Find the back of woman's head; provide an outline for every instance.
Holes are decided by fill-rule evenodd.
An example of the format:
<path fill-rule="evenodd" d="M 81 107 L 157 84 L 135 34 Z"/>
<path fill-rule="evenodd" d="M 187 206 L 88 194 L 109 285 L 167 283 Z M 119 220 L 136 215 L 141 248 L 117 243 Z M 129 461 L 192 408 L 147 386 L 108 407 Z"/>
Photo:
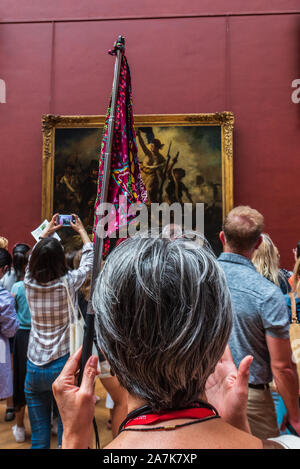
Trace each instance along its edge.
<path fill-rule="evenodd" d="M 29 271 L 30 277 L 40 283 L 45 283 L 52 281 L 61 277 L 67 273 L 67 270 L 64 251 L 62 246 L 58 240 L 52 237 L 48 237 L 40 241 L 33 250 L 29 264 Z"/>
<path fill-rule="evenodd" d="M 258 248 L 255 252 L 252 258 L 253 263 L 260 274 L 275 284 L 279 286 L 279 253 L 277 248 L 268 234 L 264 233 L 262 235 L 262 241 Z"/>
<path fill-rule="evenodd" d="M 0 248 L 0 269 L 4 267 L 6 267 L 9 269 L 11 268 L 12 262 L 12 258 L 9 252 L 4 248 Z"/>
<path fill-rule="evenodd" d="M 28 260 L 28 254 L 30 250 L 30 248 L 27 244 L 21 243 L 19 243 L 14 246 L 13 251 L 13 265 L 16 277 L 16 281 L 17 281 L 21 280 L 24 276 L 25 272 L 25 268 Z"/>
<path fill-rule="evenodd" d="M 99 342 L 113 370 L 124 387 L 132 394 L 144 400 L 155 410 L 182 407 L 194 401 L 204 390 L 206 381 L 223 353 L 229 337 L 232 321 L 231 302 L 224 275 L 214 255 L 208 250 L 202 247 L 199 242 L 180 238 L 173 240 L 161 238 L 146 238 L 139 235 L 126 240 L 113 250 L 108 257 L 97 281 L 93 297 L 93 305 L 96 312 Z"/>

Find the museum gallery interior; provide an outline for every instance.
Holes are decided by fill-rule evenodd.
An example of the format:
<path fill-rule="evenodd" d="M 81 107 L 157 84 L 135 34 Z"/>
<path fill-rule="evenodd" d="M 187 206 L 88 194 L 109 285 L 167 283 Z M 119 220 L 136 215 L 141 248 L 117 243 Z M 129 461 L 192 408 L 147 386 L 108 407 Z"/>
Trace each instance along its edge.
<path fill-rule="evenodd" d="M 233 274 L 228 265 L 248 262 L 279 291 L 288 324 L 283 325 L 280 309 L 274 323 L 262 315 L 263 345 L 254 343 L 243 354 L 253 356 L 253 363 L 241 365 L 232 343 L 234 332 L 228 337 L 232 363 L 251 387 L 268 386 L 279 434 L 253 430 L 248 401 L 247 422 L 240 429 L 251 437 L 235 435 L 235 424 L 229 419 L 232 448 L 264 447 L 262 441 L 282 435 L 299 435 L 300 411 L 294 401 L 292 380 L 281 391 L 274 364 L 283 360 L 275 338 L 292 343 L 290 325 L 300 312 L 297 286 L 300 231 L 298 194 L 300 111 L 300 8 L 297 0 L 280 1 L 204 0 L 142 0 L 115 1 L 79 0 L 2 0 L 0 6 L 0 133 L 1 137 L 0 206 L 0 322 L 9 301 L 17 309 L 19 292 L 13 284 L 22 284 L 23 301 L 28 302 L 29 325 L 24 325 L 15 309 L 16 329 L 1 334 L 0 351 L 0 449 L 81 447 L 68 417 L 58 412 L 66 406 L 59 380 L 68 356 L 84 345 L 78 360 L 79 384 L 86 379 L 83 370 L 93 353 L 99 357 L 100 379 L 95 376 L 96 403 L 87 447 L 135 448 L 134 432 L 137 415 L 127 415 L 136 397 L 150 405 L 146 391 L 138 395 L 140 375 L 118 374 L 117 364 L 137 359 L 137 371 L 144 351 L 122 361 L 117 339 L 112 340 L 112 323 L 117 328 L 117 319 L 97 320 L 97 305 L 105 306 L 93 291 L 101 290 L 100 279 L 112 289 L 102 293 L 122 304 L 122 281 L 128 281 L 127 291 L 135 274 L 129 270 L 130 256 L 147 266 L 146 257 L 153 251 L 151 276 L 143 267 L 137 275 L 135 293 L 128 294 L 128 304 L 137 294 L 139 281 L 146 288 L 139 293 L 140 306 L 144 294 L 157 305 L 160 289 L 155 294 L 155 273 L 163 259 L 168 262 L 167 248 L 137 241 L 131 248 L 130 239 L 145 230 L 178 243 L 181 270 L 192 280 L 185 248 L 177 239 L 193 241 L 209 253 L 205 266 L 218 264 L 225 274 L 232 304 L 232 328 L 241 327 L 239 334 L 260 337 L 251 327 L 237 326 L 234 291 L 252 288 L 251 299 L 260 295 L 253 272 Z M 45 430 L 39 430 L 30 404 L 40 393 L 31 389 L 29 364 L 41 370 L 57 361 L 59 370 L 47 392 L 51 397 Z M 70 279 L 60 284 L 65 298 L 54 307 L 53 324 L 41 332 L 40 320 L 46 303 L 50 315 L 51 301 L 36 298 L 58 278 Z M 60 271 L 53 251 L 46 266 L 36 267 L 33 246 L 49 242 L 49 237 L 62 247 L 63 267 Z M 184 419 L 203 419 L 198 403 L 193 416 L 178 413 L 176 432 L 163 432 L 169 439 L 166 448 L 185 448 L 177 441 L 185 441 L 189 426 Z M 258 267 L 254 255 L 263 241 L 274 250 L 279 281 L 273 279 Z M 17 353 L 25 355 L 22 387 L 23 404 L 16 405 Z M 163 411 L 173 406 L 161 396 L 162 408 L 153 404 L 147 415 L 160 415 L 160 424 L 168 419 Z M 250 223 L 256 225 L 257 238 L 250 250 L 241 241 Z M 217 429 L 224 417 L 213 397 L 208 405 Z M 77 308 L 85 330 L 67 351 L 72 333 L 77 334 Z M 16 332 L 27 330 L 26 349 L 17 352 Z M 129 354 L 131 336 L 141 332 L 137 311 L 126 343 Z M 24 258 L 19 277 L 15 254 L 24 248 Z M 274 312 L 279 305 L 264 285 L 260 298 L 272 297 Z M 114 293 L 113 261 L 121 277 Z M 270 373 L 260 374 L 256 361 L 266 363 Z M 113 330 L 121 344 L 127 332 Z M 153 331 L 164 328 L 155 315 Z M 13 272 L 16 276 L 8 289 L 6 280 Z M 278 401 L 285 410 L 280 423 Z M 286 291 L 281 285 L 279 275 L 285 275 Z M 219 447 L 231 447 L 224 436 Z M 71 326 L 62 319 L 64 306 Z M 234 231 L 231 224 L 239 217 L 240 223 Z M 192 442 L 186 448 L 203 448 Z M 55 378 L 58 382 L 56 391 L 51 389 Z M 162 386 L 176 387 L 175 380 Z M 206 448 L 214 447 L 207 436 Z M 138 343 L 146 345 L 146 334 Z M 147 299 L 141 311 L 146 315 Z M 297 359 L 287 365 L 296 368 Z M 66 337 L 59 337 L 64 326 Z M 127 257 L 122 257 L 127 242 Z M 168 272 L 166 263 L 160 272 Z M 178 293 L 186 286 L 178 284 Z M 286 432 L 279 428 L 284 421 Z"/>

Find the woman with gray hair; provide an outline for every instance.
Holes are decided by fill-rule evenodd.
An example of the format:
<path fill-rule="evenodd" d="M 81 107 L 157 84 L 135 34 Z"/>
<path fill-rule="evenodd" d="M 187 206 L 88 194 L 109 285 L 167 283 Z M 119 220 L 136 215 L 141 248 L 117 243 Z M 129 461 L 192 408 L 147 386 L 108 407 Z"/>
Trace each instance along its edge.
<path fill-rule="evenodd" d="M 119 381 L 129 392 L 128 406 L 130 413 L 121 426 L 118 436 L 105 448 L 263 448 L 262 441 L 251 435 L 246 416 L 247 390 L 249 372 L 252 356 L 245 357 L 237 372 L 226 345 L 231 331 L 232 315 L 230 298 L 223 272 L 212 253 L 202 245 L 197 236 L 192 239 L 183 237 L 171 239 L 136 236 L 124 241 L 109 255 L 97 282 L 93 298 L 93 304 L 97 319 L 96 326 L 99 343 Z M 75 385 L 75 376 L 80 363 L 81 350 L 78 350 L 68 361 L 63 371 L 54 384 L 53 389 L 64 425 L 63 448 L 88 448 L 94 408 L 93 384 L 97 372 L 97 357 L 92 356 L 87 362 L 80 388 Z"/>

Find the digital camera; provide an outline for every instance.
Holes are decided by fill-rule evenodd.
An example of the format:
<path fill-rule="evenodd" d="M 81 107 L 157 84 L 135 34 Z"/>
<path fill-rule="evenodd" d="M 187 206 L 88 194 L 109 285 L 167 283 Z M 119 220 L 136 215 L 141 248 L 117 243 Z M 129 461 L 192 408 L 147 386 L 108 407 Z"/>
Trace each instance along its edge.
<path fill-rule="evenodd" d="M 58 214 L 58 220 L 60 225 L 65 226 L 71 226 L 71 222 L 74 223 L 75 221 L 73 216 L 71 215 L 64 215 L 60 214 L 59 216 Z"/>

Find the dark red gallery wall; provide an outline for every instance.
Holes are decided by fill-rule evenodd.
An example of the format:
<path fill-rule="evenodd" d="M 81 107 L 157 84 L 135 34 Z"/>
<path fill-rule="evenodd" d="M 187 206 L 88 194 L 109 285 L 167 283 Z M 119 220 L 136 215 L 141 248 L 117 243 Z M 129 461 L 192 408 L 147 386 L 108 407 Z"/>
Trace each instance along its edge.
<path fill-rule="evenodd" d="M 299 4 L 298 0 L 197 0 L 130 0 L 125 1 L 117 0 L 1 0 L 1 18 L 7 20 L 54 20 L 64 21 L 67 19 L 89 19 L 98 18 L 102 19 L 117 18 L 125 18 L 132 17 L 136 18 L 147 17 L 155 17 L 182 15 L 190 16 L 193 15 L 226 15 L 251 13 L 255 14 L 280 12 L 291 12 L 299 10 Z"/>
<path fill-rule="evenodd" d="M 292 102 L 292 81 L 300 77 L 300 9 L 298 1 L 198 1 L 138 1 L 54 0 L 50 2 L 35 0 L 2 0 L 0 6 L 0 79 L 5 80 L 7 89 L 6 104 L 0 104 L 0 234 L 8 237 L 11 246 L 18 241 L 33 242 L 30 232 L 39 224 L 41 211 L 41 173 L 42 151 L 41 116 L 46 113 L 61 114 L 105 114 L 112 83 L 113 59 L 106 53 L 120 33 L 125 36 L 127 55 L 132 71 L 134 97 L 134 110 L 136 114 L 194 113 L 230 110 L 235 114 L 234 147 L 234 204 L 249 204 L 265 214 L 266 228 L 280 249 L 283 265 L 292 267 L 291 250 L 300 237 L 298 185 L 299 171 L 300 105 Z"/>

